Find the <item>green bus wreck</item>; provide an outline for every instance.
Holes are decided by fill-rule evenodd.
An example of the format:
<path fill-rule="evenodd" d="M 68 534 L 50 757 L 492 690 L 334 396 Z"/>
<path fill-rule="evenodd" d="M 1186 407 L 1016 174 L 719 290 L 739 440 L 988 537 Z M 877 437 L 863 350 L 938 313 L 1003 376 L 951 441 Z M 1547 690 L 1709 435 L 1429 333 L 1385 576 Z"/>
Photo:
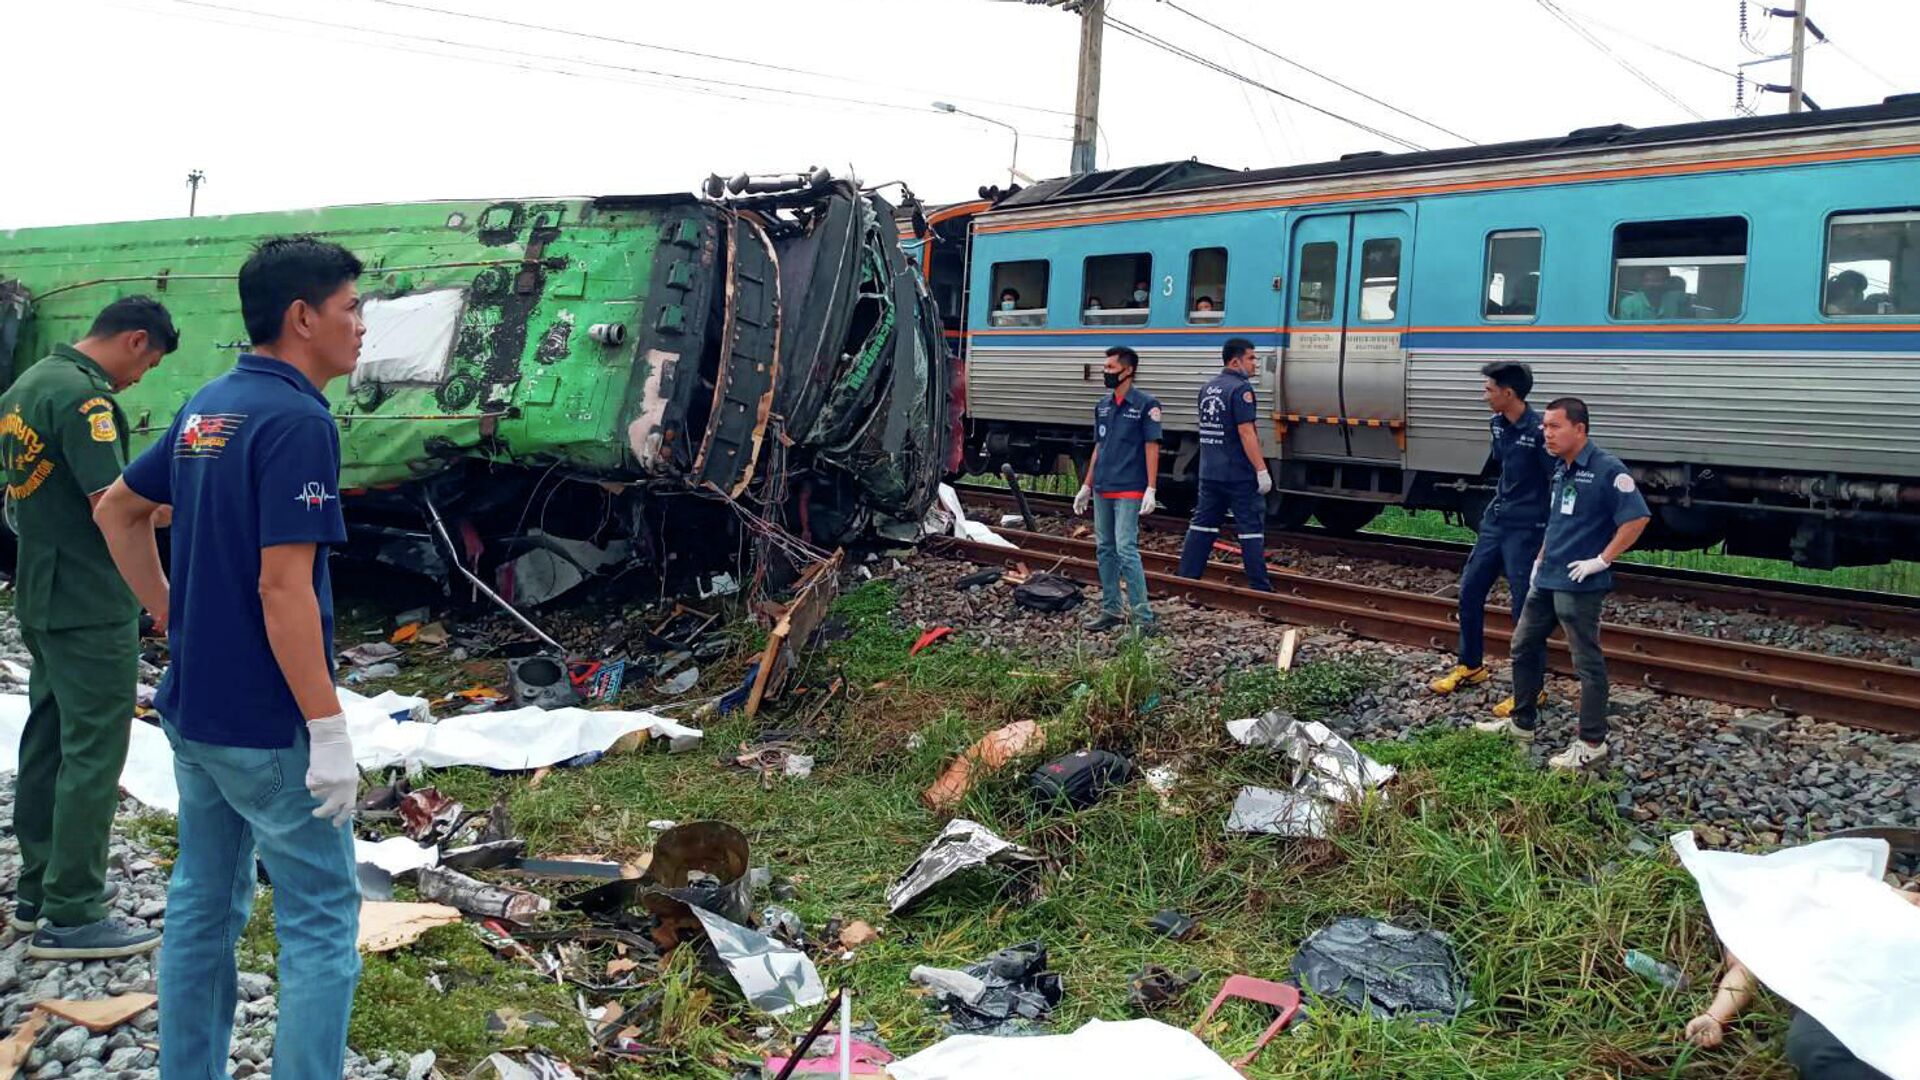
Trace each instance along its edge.
<path fill-rule="evenodd" d="M 270 234 L 308 233 L 342 244 L 363 258 L 366 334 L 358 369 L 328 392 L 342 434 L 344 492 L 355 553 L 449 580 L 457 564 L 493 576 L 510 598 L 535 603 L 602 569 L 623 571 L 642 563 L 683 583 L 702 573 L 737 568 L 745 544 L 770 524 L 825 550 L 884 526 L 919 521 L 933 499 L 948 457 L 950 364 L 931 297 L 897 243 L 893 208 L 876 194 L 821 172 L 709 185 L 709 194 L 379 205 L 0 232 L 0 379 L 9 382 L 56 343 L 80 338 L 101 307 L 124 294 L 148 293 L 168 305 L 182 333 L 182 348 L 121 398 L 137 453 L 164 431 L 190 395 L 247 347 L 233 278 L 254 244 Z"/>

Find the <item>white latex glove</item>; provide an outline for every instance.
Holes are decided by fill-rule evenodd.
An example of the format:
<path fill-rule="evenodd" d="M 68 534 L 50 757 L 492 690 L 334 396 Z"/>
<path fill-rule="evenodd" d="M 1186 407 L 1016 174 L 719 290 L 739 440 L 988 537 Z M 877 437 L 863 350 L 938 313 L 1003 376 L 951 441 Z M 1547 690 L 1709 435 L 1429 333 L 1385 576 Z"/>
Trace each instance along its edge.
<path fill-rule="evenodd" d="M 310 761 L 305 780 L 308 790 L 322 804 L 313 811 L 313 817 L 328 819 L 337 827 L 351 819 L 358 795 L 359 775 L 346 725 L 346 717 L 342 713 L 322 719 L 310 720 L 307 725 L 310 741 Z"/>
<path fill-rule="evenodd" d="M 1152 487 L 1147 487 L 1144 492 L 1140 507 L 1140 517 L 1151 515 L 1157 507 L 1156 489 Z"/>
<path fill-rule="evenodd" d="M 1091 486 L 1084 484 L 1077 493 L 1073 502 L 1073 511 L 1075 515 L 1084 516 L 1090 508 L 1092 496 Z"/>
<path fill-rule="evenodd" d="M 1570 579 L 1577 583 L 1582 582 L 1587 578 L 1598 574 L 1608 569 L 1610 564 L 1605 558 L 1597 556 L 1592 558 L 1574 561 L 1568 564 L 1568 571 Z"/>
<path fill-rule="evenodd" d="M 1529 577 L 1529 586 L 1530 588 L 1537 584 L 1537 580 L 1541 564 L 1537 559 L 1532 566 Z"/>
<path fill-rule="evenodd" d="M 1257 473 L 1257 484 L 1259 494 L 1265 495 L 1271 492 L 1273 488 L 1273 484 L 1271 474 L 1269 470 L 1263 469 Z"/>

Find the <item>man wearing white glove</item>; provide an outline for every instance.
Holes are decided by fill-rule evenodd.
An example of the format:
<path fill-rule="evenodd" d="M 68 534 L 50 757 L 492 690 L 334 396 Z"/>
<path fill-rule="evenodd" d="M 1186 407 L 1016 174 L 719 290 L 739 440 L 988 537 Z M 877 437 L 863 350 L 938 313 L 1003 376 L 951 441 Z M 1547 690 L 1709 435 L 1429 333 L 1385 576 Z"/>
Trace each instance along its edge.
<path fill-rule="evenodd" d="M 1090 505 L 1094 512 L 1099 571 L 1102 587 L 1102 611 L 1084 624 L 1087 629 L 1104 632 L 1126 623 L 1129 610 L 1137 633 L 1149 636 L 1155 631 L 1138 544 L 1139 517 L 1151 514 L 1157 506 L 1156 492 L 1162 419 L 1160 402 L 1133 385 L 1139 361 L 1133 349 L 1120 345 L 1107 350 L 1103 380 L 1109 391 L 1095 407 L 1095 446 L 1083 485 L 1074 502 L 1075 512 L 1083 514 Z"/>
<path fill-rule="evenodd" d="M 296 236 L 260 244 L 238 273 L 241 311 L 253 348 L 186 402 L 161 440 L 133 462 L 102 499 L 95 515 L 122 575 L 152 610 L 170 613 L 171 663 L 154 703 L 174 751 L 180 853 L 173 867 L 160 969 L 160 1070 L 169 1077 L 225 1076 L 236 997 L 235 949 L 253 900 L 256 851 L 272 880 L 281 992 L 271 1072 L 281 1078 L 337 1080 L 343 1073 L 347 1025 L 359 970 L 356 942 L 359 898 L 350 820 L 360 779 L 332 676 L 333 614 L 326 550 L 347 538 L 338 500 L 340 440 L 323 392 L 329 382 L 354 370 L 364 330 L 355 283 L 362 264 L 332 243 Z M 172 506 L 171 593 L 153 541 L 150 517 L 161 504 Z"/>
<path fill-rule="evenodd" d="M 1537 723 L 1539 694 L 1544 684 L 1547 637 L 1556 623 L 1564 629 L 1581 689 L 1577 739 L 1548 763 L 1555 769 L 1576 770 L 1606 756 L 1608 681 L 1599 635 L 1604 598 L 1613 585 L 1610 566 L 1640 538 L 1652 515 L 1630 472 L 1619 459 L 1588 441 L 1589 412 L 1583 400 L 1567 397 L 1548 403 L 1541 427 L 1548 452 L 1558 460 L 1549 489 L 1548 520 L 1543 543 L 1532 574 L 1533 581 L 1511 641 L 1515 703 L 1511 716 L 1475 724 L 1477 729 L 1531 741 Z"/>
<path fill-rule="evenodd" d="M 1259 371 L 1258 353 L 1250 340 L 1233 337 L 1222 348 L 1223 371 L 1200 390 L 1197 401 L 1200 452 L 1198 498 L 1181 553 L 1179 572 L 1183 578 L 1201 578 L 1226 515 L 1231 512 L 1250 588 L 1273 592 L 1264 556 L 1265 496 L 1272 488 L 1272 478 L 1257 435 L 1258 408 L 1251 380 Z"/>

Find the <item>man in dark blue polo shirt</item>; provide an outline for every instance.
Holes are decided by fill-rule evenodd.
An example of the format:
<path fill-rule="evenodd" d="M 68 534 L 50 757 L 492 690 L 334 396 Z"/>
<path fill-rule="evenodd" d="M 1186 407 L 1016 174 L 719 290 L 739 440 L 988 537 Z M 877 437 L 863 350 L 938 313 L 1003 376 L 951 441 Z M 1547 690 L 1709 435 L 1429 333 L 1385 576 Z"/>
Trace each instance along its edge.
<path fill-rule="evenodd" d="M 1541 415 L 1525 403 L 1534 381 L 1530 368 L 1522 363 L 1500 362 L 1483 366 L 1483 398 L 1494 414 L 1490 419 L 1491 448 L 1483 473 L 1497 475 L 1496 495 L 1483 514 L 1474 546 L 1463 570 L 1459 587 L 1459 646 L 1457 666 L 1429 684 L 1434 693 L 1449 694 L 1461 686 L 1487 682 L 1492 672 L 1484 662 L 1483 645 L 1486 600 L 1495 580 L 1504 574 L 1510 591 L 1512 616 L 1517 625 L 1527 596 L 1532 565 L 1540 549 L 1546 525 L 1547 496 L 1552 460 L 1545 449 Z M 1510 697 L 1494 708 L 1495 717 L 1510 716 L 1516 700 Z"/>
<path fill-rule="evenodd" d="M 350 818 L 359 778 L 332 676 L 332 604 L 325 552 L 346 539 L 338 500 L 339 436 L 322 391 L 330 381 L 354 369 L 364 331 L 355 284 L 362 264 L 343 248 L 308 237 L 270 239 L 258 247 L 238 274 L 241 308 L 253 349 L 185 403 L 162 440 L 137 459 L 102 499 L 95 515 L 121 573 L 150 610 L 168 613 L 172 661 L 155 702 L 176 755 L 179 851 L 172 875 L 160 974 L 160 1070 L 169 1077 L 225 1076 L 236 996 L 235 948 L 252 903 L 256 849 L 273 882 L 281 993 L 272 1072 L 282 1078 L 338 1080 L 343 1070 L 347 1024 L 359 969 L 356 946 L 359 899 Z M 172 505 L 171 585 L 156 552 L 149 515 L 160 505 Z"/>
<path fill-rule="evenodd" d="M 1200 578 L 1225 517 L 1231 511 L 1250 587 L 1272 592 L 1264 555 L 1265 496 L 1272 488 L 1272 478 L 1259 443 L 1256 425 L 1258 409 L 1250 378 L 1258 372 L 1258 354 L 1252 342 L 1241 337 L 1226 341 L 1222 351 L 1223 371 L 1200 390 L 1197 400 L 1200 450 L 1198 500 L 1181 553 L 1179 572 L 1183 578 Z"/>
<path fill-rule="evenodd" d="M 1152 635 L 1154 627 L 1138 545 L 1139 518 L 1155 511 L 1161 429 L 1161 403 L 1133 385 L 1139 361 L 1134 349 L 1119 346 L 1107 349 L 1103 381 L 1110 391 L 1095 407 L 1095 447 L 1085 482 L 1073 502 L 1076 514 L 1084 514 L 1093 506 L 1103 611 L 1084 625 L 1090 630 L 1105 631 L 1124 624 L 1123 610 L 1130 609 L 1137 633 Z M 1129 605 L 1123 609 L 1122 582 Z"/>
<path fill-rule="evenodd" d="M 1614 582 L 1610 566 L 1638 540 L 1650 520 L 1650 511 L 1631 474 L 1620 460 L 1588 441 L 1588 408 L 1581 399 L 1566 397 L 1549 402 L 1542 421 L 1547 450 L 1558 460 L 1549 491 L 1548 521 L 1540 553 L 1532 569 L 1532 585 L 1511 642 L 1515 707 L 1510 717 L 1477 723 L 1476 729 L 1531 741 L 1537 722 L 1538 696 L 1545 681 L 1547 639 L 1556 622 L 1564 629 L 1581 689 L 1577 739 L 1549 762 L 1554 769 L 1577 770 L 1606 756 L 1608 681 L 1599 636 L 1603 601 Z"/>

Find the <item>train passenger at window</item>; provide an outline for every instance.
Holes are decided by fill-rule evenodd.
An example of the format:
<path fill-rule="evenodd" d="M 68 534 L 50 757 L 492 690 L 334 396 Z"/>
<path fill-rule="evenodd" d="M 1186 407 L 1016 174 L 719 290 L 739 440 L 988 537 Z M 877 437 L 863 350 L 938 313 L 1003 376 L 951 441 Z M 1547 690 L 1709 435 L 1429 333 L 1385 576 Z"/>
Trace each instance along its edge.
<path fill-rule="evenodd" d="M 1622 295 L 1617 306 L 1616 318 L 1626 321 L 1650 321 L 1662 318 L 1661 309 L 1662 299 L 1666 289 L 1667 272 L 1660 268 L 1647 268 L 1641 272 L 1634 284 L 1633 290 Z"/>
<path fill-rule="evenodd" d="M 1143 309 L 1149 306 L 1149 285 L 1146 280 L 1136 281 L 1131 294 L 1132 308 Z"/>
<path fill-rule="evenodd" d="M 1103 310 L 1103 305 L 1100 299 L 1097 297 L 1088 297 L 1087 310 L 1092 311 L 1098 311 Z"/>
<path fill-rule="evenodd" d="M 1869 305 L 1866 301 L 1867 278 L 1856 270 L 1842 270 L 1827 281 L 1825 313 L 1829 315 L 1855 315 L 1877 313 L 1877 307 Z"/>
<path fill-rule="evenodd" d="M 1656 319 L 1679 319 L 1693 317 L 1693 308 L 1688 296 L 1685 280 L 1676 275 L 1668 274 L 1665 278 L 1657 298 Z"/>
<path fill-rule="evenodd" d="M 999 299 L 999 310 L 1003 312 L 1011 312 L 1018 309 L 1020 298 L 1018 291 L 1012 288 L 1002 289 Z"/>
<path fill-rule="evenodd" d="M 1215 311 L 1215 305 L 1213 300 L 1207 296 L 1201 296 L 1196 300 L 1195 307 L 1195 312 L 1210 313 Z"/>

